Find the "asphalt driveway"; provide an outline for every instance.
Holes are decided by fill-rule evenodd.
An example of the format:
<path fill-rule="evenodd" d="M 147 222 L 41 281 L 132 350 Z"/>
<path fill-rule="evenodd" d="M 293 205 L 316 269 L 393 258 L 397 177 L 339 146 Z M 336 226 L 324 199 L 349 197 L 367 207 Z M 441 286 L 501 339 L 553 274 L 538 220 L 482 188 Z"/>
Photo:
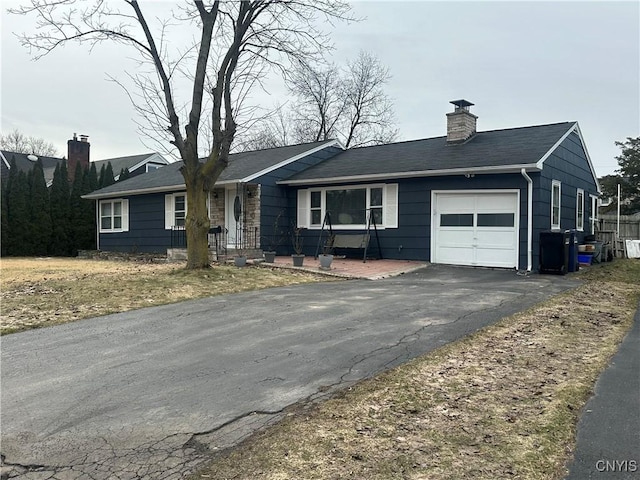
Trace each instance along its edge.
<path fill-rule="evenodd" d="M 259 427 L 279 419 L 290 404 L 318 399 L 355 382 L 461 337 L 514 312 L 520 311 L 578 283 L 574 278 L 551 276 L 519 276 L 510 271 L 433 266 L 395 278 L 373 281 L 363 280 L 303 285 L 203 299 L 98 318 L 2 337 L 1 408 L 3 478 L 50 478 L 54 479 L 93 478 L 179 479 L 207 460 L 211 452 L 234 444 Z"/>

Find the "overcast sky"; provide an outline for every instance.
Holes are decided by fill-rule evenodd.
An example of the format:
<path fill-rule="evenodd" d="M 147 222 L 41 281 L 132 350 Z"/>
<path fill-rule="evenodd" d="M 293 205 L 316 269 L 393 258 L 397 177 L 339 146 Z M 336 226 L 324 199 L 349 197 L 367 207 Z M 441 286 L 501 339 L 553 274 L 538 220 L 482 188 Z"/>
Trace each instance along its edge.
<path fill-rule="evenodd" d="M 473 102 L 479 131 L 578 120 L 598 176 L 612 173 L 617 166 L 615 141 L 640 135 L 640 3 L 636 1 L 495 2 L 361 1 L 352 3 L 354 15 L 364 18 L 362 22 L 336 26 L 332 36 L 337 47 L 332 59 L 343 64 L 363 49 L 375 54 L 393 75 L 386 91 L 393 100 L 401 141 L 446 135 L 446 113 L 454 108 L 447 102 L 462 98 Z M 61 156 L 66 154 L 66 141 L 75 133 L 89 135 L 92 160 L 149 152 L 136 130 L 135 113 L 122 88 L 107 80 L 107 73 L 121 79 L 125 57 L 131 53 L 122 47 L 99 46 L 90 52 L 81 46 L 67 46 L 34 63 L 12 33 L 32 30 L 34 20 L 7 15 L 6 8 L 18 2 L 1 0 L 1 132 L 17 129 L 28 135 L 42 137 L 56 145 Z M 273 82 L 270 94 L 256 93 L 255 100 L 266 107 L 287 100 L 280 82 Z"/>

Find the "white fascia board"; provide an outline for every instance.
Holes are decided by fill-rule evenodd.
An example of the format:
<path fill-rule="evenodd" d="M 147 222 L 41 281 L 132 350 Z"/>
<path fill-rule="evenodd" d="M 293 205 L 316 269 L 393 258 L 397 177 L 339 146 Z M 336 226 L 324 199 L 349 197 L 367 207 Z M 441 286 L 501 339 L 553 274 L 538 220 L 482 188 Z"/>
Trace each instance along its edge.
<path fill-rule="evenodd" d="M 9 168 L 10 170 L 10 165 L 9 163 L 2 152 L 0 150 L 0 156 L 2 160 L 5 164 L 8 170 Z"/>
<path fill-rule="evenodd" d="M 571 133 L 576 132 L 580 140 L 582 148 L 585 154 L 593 178 L 599 194 L 601 193 L 601 188 L 593 165 L 585 143 L 579 127 L 578 122 L 574 122 L 567 132 L 553 145 L 537 163 L 536 165 L 539 170 L 543 170 L 543 165 L 546 160 L 559 146 Z"/>
<path fill-rule="evenodd" d="M 577 121 L 575 125 L 575 130 L 579 137 L 581 142 L 581 144 L 588 162 L 590 170 L 596 185 L 598 194 L 602 193 L 600 185 L 592 162 L 586 146 L 585 142 Z"/>
<path fill-rule="evenodd" d="M 127 169 L 131 172 L 139 168 L 152 161 L 156 161 L 165 165 L 167 165 L 170 163 L 166 159 L 157 153 L 153 153 L 141 161 Z"/>
<path fill-rule="evenodd" d="M 233 180 L 228 180 L 224 182 L 220 182 L 220 184 L 235 183 L 247 183 L 261 176 L 271 172 L 277 169 L 292 163 L 298 160 L 330 146 L 337 146 L 343 150 L 344 149 L 338 140 L 330 140 L 314 148 L 303 152 L 293 157 L 291 157 L 267 168 L 241 179 Z"/>
<path fill-rule="evenodd" d="M 185 189 L 185 183 L 175 185 L 132 190 L 126 191 L 120 191 L 108 193 L 98 194 L 89 194 L 81 196 L 81 198 L 88 199 L 99 199 L 112 198 L 124 196 L 131 196 L 155 193 L 170 192 L 177 191 Z"/>
<path fill-rule="evenodd" d="M 524 168 L 530 171 L 534 171 L 539 170 L 536 164 L 512 164 L 514 165 L 463 168 L 434 170 L 399 172 L 395 172 L 379 174 L 358 175 L 297 180 L 285 180 L 277 182 L 277 184 L 290 185 L 308 185 L 368 181 L 375 181 L 389 179 L 440 176 L 472 174 L 518 173 Z"/>
<path fill-rule="evenodd" d="M 543 170 L 543 165 L 546 160 L 558 147 L 576 128 L 577 122 L 574 123 L 567 131 L 538 161 L 536 165 L 539 170 Z"/>

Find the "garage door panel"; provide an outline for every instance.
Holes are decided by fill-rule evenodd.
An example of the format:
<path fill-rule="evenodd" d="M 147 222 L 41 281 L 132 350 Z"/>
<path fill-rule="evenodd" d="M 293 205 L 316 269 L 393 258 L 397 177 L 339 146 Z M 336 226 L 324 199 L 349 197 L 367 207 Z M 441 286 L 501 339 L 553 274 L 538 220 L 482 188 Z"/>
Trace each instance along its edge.
<path fill-rule="evenodd" d="M 441 228 L 439 237 L 443 246 L 451 246 L 459 249 L 461 246 L 468 247 L 473 245 L 475 236 L 473 229 L 465 229 Z"/>
<path fill-rule="evenodd" d="M 449 246 L 447 247 L 442 247 L 439 251 L 439 263 L 442 263 L 456 265 L 472 265 L 473 260 L 473 251 L 470 249 L 462 246 L 458 247 L 454 246 Z"/>
<path fill-rule="evenodd" d="M 482 230 L 478 229 L 475 234 L 476 242 L 479 248 L 491 246 L 494 248 L 514 248 L 514 233 L 513 229 L 509 230 L 503 229 Z"/>
<path fill-rule="evenodd" d="M 476 192 L 460 193 L 435 193 L 433 207 L 437 213 L 434 218 L 434 233 L 432 261 L 436 263 L 512 268 L 517 266 L 517 235 L 518 195 L 514 192 Z"/>
<path fill-rule="evenodd" d="M 454 194 L 439 194 L 439 201 L 441 204 L 440 212 L 470 212 L 469 198 L 462 198 L 458 195 Z"/>
<path fill-rule="evenodd" d="M 507 254 L 504 249 L 500 249 L 497 251 L 493 251 L 490 249 L 480 249 L 476 251 L 476 264 L 480 266 L 506 268 L 512 268 L 514 267 L 512 259 L 514 252 Z"/>
<path fill-rule="evenodd" d="M 515 195 L 510 193 L 506 193 L 504 194 L 482 194 L 474 195 L 476 207 L 476 211 L 481 212 L 491 211 L 500 212 L 514 212 L 516 205 Z"/>

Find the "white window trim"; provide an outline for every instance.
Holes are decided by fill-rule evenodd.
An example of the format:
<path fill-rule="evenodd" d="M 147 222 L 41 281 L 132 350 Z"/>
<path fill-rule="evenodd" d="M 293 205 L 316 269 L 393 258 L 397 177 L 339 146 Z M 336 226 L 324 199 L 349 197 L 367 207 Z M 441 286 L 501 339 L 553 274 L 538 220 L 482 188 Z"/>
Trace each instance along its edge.
<path fill-rule="evenodd" d="M 591 231 L 592 235 L 595 231 L 595 225 L 597 224 L 598 220 L 598 197 L 590 194 L 589 196 L 591 200 L 591 211 L 590 219 Z"/>
<path fill-rule="evenodd" d="M 117 198 L 119 199 L 100 200 L 98 207 L 98 217 L 99 233 L 120 233 L 129 231 L 129 224 L 128 199 Z M 116 229 L 114 228 L 106 229 L 102 227 L 102 205 L 107 203 L 111 204 L 111 225 L 113 225 L 113 210 L 114 212 L 113 204 L 120 202 L 121 204 L 121 228 Z"/>
<path fill-rule="evenodd" d="M 561 206 L 561 201 L 562 193 L 561 182 L 557 180 L 553 180 L 551 188 L 550 211 L 550 217 L 551 229 L 560 229 L 562 213 Z M 556 224 L 553 223 L 554 206 L 554 197 L 553 192 L 556 185 L 559 192 L 557 209 L 558 207 L 558 223 Z"/>
<path fill-rule="evenodd" d="M 584 189 L 577 189 L 576 194 L 576 229 L 579 231 L 584 231 L 584 223 L 585 213 L 584 209 L 585 205 L 584 198 Z"/>
<path fill-rule="evenodd" d="M 175 198 L 178 196 L 185 196 L 185 219 L 188 211 L 188 207 L 186 199 L 186 191 L 184 192 L 178 192 L 170 194 L 165 194 L 165 229 L 169 230 L 175 227 Z"/>
<path fill-rule="evenodd" d="M 303 228 L 307 228 L 311 230 L 321 230 L 326 212 L 326 192 L 336 190 L 361 189 L 366 189 L 366 208 L 368 212 L 371 207 L 370 203 L 371 191 L 372 188 L 382 188 L 383 192 L 382 205 L 373 207 L 377 208 L 381 207 L 383 211 L 383 225 L 375 225 L 379 229 L 398 228 L 398 203 L 397 199 L 398 191 L 398 184 L 367 184 L 365 185 L 349 185 L 304 189 L 298 190 L 298 203 L 297 226 Z M 310 199 L 312 191 L 321 193 L 321 223 L 312 225 L 311 222 L 311 204 Z M 368 226 L 365 224 L 354 224 L 350 225 L 332 225 L 332 230 L 364 230 Z"/>

